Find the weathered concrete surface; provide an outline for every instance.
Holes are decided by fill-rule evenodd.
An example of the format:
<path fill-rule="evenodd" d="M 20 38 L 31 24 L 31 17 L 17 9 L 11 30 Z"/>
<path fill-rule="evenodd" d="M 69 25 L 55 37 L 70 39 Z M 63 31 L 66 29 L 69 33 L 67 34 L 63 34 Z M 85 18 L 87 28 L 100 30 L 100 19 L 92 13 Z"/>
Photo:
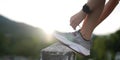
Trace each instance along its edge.
<path fill-rule="evenodd" d="M 75 53 L 70 49 L 62 44 L 58 42 L 44 49 L 42 49 L 41 54 L 41 59 L 39 60 L 76 60 L 75 57 Z"/>

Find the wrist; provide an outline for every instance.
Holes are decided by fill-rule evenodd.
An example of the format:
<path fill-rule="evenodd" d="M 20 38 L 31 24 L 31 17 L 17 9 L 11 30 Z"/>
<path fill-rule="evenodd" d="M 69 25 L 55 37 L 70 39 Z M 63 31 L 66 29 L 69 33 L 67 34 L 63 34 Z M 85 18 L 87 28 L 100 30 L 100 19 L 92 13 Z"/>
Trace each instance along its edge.
<path fill-rule="evenodd" d="M 86 4 L 85 4 L 82 9 L 83 12 L 87 14 L 90 14 L 92 11 L 88 5 Z"/>

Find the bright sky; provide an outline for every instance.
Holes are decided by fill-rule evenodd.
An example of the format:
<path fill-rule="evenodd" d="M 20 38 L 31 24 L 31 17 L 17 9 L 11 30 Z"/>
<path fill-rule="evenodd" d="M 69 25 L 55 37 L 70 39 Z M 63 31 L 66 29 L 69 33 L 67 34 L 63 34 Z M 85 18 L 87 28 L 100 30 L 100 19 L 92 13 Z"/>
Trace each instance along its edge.
<path fill-rule="evenodd" d="M 86 3 L 87 0 L 0 0 L 0 14 L 1 14 L 13 20 L 26 23 L 33 26 L 38 27 L 39 27 L 44 30 L 48 33 L 52 33 L 54 30 L 65 31 L 63 32 L 73 31 L 73 30 L 69 25 L 70 17 L 76 13 L 81 10 L 82 6 Z M 119 19 L 120 15 L 119 10 L 120 12 L 120 6 L 119 4 L 116 8 L 108 18 L 97 27 L 94 31 L 95 34 L 106 34 L 114 32 L 120 28 L 120 21 Z"/>

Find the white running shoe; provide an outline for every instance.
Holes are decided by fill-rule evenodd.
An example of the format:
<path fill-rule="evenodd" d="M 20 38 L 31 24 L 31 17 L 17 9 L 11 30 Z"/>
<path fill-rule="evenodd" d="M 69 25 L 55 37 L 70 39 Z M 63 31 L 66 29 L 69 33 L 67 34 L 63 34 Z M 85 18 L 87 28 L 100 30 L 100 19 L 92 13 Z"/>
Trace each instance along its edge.
<path fill-rule="evenodd" d="M 55 38 L 57 39 L 65 45 L 70 48 L 76 52 L 84 55 L 85 56 L 89 56 L 90 54 L 91 40 L 89 41 L 84 40 L 81 35 L 79 31 L 72 32 L 68 33 L 64 33 L 58 32 L 56 31 L 54 34 Z"/>

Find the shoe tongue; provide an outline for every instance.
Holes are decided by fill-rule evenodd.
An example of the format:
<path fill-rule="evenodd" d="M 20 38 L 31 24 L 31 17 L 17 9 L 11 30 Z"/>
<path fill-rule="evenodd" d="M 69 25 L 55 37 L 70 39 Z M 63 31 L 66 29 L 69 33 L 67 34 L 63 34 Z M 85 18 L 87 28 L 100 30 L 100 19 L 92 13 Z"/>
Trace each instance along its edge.
<path fill-rule="evenodd" d="M 76 33 L 80 33 L 80 29 L 75 31 Z"/>
<path fill-rule="evenodd" d="M 80 29 L 74 32 L 75 36 L 80 36 L 86 41 L 91 41 L 89 40 L 85 40 L 87 39 L 83 38 L 82 34 L 80 33 Z"/>
<path fill-rule="evenodd" d="M 76 36 L 80 35 L 80 32 L 78 31 L 76 31 L 72 33 L 74 34 L 72 35 Z"/>

